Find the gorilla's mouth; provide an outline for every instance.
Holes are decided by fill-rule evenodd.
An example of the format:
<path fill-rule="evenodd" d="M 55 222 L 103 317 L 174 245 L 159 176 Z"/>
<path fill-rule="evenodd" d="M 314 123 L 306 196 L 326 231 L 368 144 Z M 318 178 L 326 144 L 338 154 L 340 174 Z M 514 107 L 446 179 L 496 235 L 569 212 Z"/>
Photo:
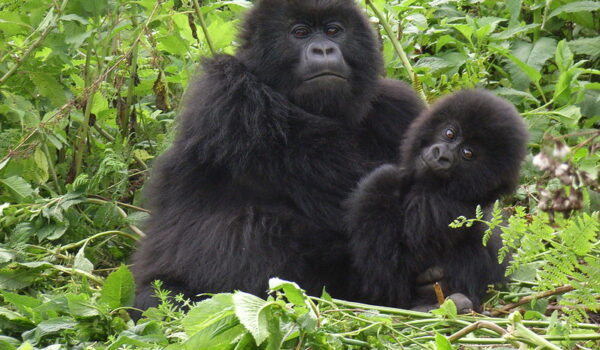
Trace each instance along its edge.
<path fill-rule="evenodd" d="M 311 76 L 304 80 L 306 82 L 315 80 L 323 78 L 332 78 L 344 80 L 347 80 L 348 78 L 338 73 L 327 71 L 325 72 L 320 72 L 316 74 Z"/>

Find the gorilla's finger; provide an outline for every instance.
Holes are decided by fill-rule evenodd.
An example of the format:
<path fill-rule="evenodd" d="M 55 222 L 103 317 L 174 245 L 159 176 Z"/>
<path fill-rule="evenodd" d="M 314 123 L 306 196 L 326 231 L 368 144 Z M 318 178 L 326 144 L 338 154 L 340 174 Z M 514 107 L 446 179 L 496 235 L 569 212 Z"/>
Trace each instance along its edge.
<path fill-rule="evenodd" d="M 419 275 L 417 276 L 416 283 L 419 285 L 428 284 L 432 285 L 436 282 L 440 282 L 444 277 L 444 269 L 440 266 L 435 266 L 430 268 L 429 268 Z"/>

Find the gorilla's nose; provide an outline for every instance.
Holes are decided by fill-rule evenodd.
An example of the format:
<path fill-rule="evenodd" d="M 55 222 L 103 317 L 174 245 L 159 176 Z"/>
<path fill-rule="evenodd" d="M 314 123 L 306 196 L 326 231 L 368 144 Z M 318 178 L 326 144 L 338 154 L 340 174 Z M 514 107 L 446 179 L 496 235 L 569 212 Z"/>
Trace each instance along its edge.
<path fill-rule="evenodd" d="M 322 42 L 317 42 L 310 44 L 308 50 L 308 59 L 315 63 L 324 64 L 335 63 L 339 62 L 342 57 L 341 53 L 338 47 L 332 43 Z"/>
<path fill-rule="evenodd" d="M 437 169 L 442 170 L 449 169 L 452 165 L 452 158 L 450 150 L 443 146 L 438 144 L 431 146 L 430 152 L 435 163 Z"/>

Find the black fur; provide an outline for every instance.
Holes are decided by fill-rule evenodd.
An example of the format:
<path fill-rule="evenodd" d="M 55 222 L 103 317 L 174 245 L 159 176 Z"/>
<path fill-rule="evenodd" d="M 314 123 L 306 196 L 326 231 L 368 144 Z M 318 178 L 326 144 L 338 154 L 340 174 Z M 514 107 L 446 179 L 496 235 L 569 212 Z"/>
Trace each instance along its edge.
<path fill-rule="evenodd" d="M 463 293 L 478 307 L 488 285 L 503 281 L 504 267 L 498 264 L 497 253 L 502 243 L 495 234 L 485 248 L 482 244 L 483 226 L 478 224 L 470 228 L 452 229 L 447 225 L 460 216 L 473 217 L 477 205 L 487 208 L 500 196 L 511 192 L 516 188 L 520 164 L 524 156 L 528 137 L 524 122 L 512 105 L 488 92 L 474 90 L 458 92 L 441 100 L 413 122 L 402 145 L 402 161 L 397 165 L 383 165 L 363 179 L 347 203 L 350 210 L 347 218 L 351 234 L 351 243 L 354 265 L 359 272 L 363 301 L 383 305 L 409 307 L 436 302 L 417 298 L 415 291 L 417 274 L 430 267 L 441 267 L 445 272 L 443 287 L 446 294 Z M 472 159 L 455 158 L 453 165 L 447 172 L 432 171 L 422 159 L 428 149 L 438 143 L 450 145 L 459 151 L 466 147 L 472 149 L 474 155 Z M 455 140 L 444 139 L 444 131 L 450 125 L 456 133 Z"/>
<path fill-rule="evenodd" d="M 202 76 L 191 86 L 176 138 L 171 148 L 156 161 L 146 193 L 147 203 L 153 214 L 147 225 L 147 234 L 134 258 L 134 270 L 137 286 L 136 307 L 143 309 L 156 304 L 150 285 L 156 278 L 164 281 L 164 287 L 193 298 L 198 294 L 240 290 L 260 294 L 266 290 L 268 279 L 275 276 L 296 281 L 310 292 L 318 294 L 324 286 L 338 297 L 348 296 L 347 279 L 350 263 L 344 231 L 342 202 L 350 193 L 359 179 L 377 166 L 397 159 L 400 138 L 423 107 L 416 94 L 405 84 L 381 78 L 382 62 L 374 34 L 360 10 L 351 0 L 276 0 L 263 0 L 249 13 L 241 35 L 241 49 L 236 56 L 219 55 L 204 62 Z M 318 89 L 298 100 L 297 91 L 303 87 L 294 72 L 300 52 L 289 42 L 289 21 L 300 20 L 317 21 L 325 15 L 337 17 L 347 27 L 340 47 L 352 73 L 348 83 L 350 87 L 337 95 L 326 89 Z"/>

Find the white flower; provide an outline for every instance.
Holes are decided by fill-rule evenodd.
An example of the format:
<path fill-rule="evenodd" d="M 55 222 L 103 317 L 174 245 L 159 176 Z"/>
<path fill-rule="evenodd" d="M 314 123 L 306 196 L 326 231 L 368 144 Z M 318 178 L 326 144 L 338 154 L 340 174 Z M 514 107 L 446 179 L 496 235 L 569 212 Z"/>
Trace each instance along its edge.
<path fill-rule="evenodd" d="M 562 143 L 557 143 L 555 149 L 554 147 L 553 155 L 554 157 L 559 158 L 563 158 L 570 152 L 570 148 L 566 145 Z"/>
<path fill-rule="evenodd" d="M 551 164 L 550 160 L 547 155 L 542 152 L 539 153 L 533 157 L 533 165 L 537 167 L 539 169 L 543 171 L 547 170 L 550 168 Z"/>

